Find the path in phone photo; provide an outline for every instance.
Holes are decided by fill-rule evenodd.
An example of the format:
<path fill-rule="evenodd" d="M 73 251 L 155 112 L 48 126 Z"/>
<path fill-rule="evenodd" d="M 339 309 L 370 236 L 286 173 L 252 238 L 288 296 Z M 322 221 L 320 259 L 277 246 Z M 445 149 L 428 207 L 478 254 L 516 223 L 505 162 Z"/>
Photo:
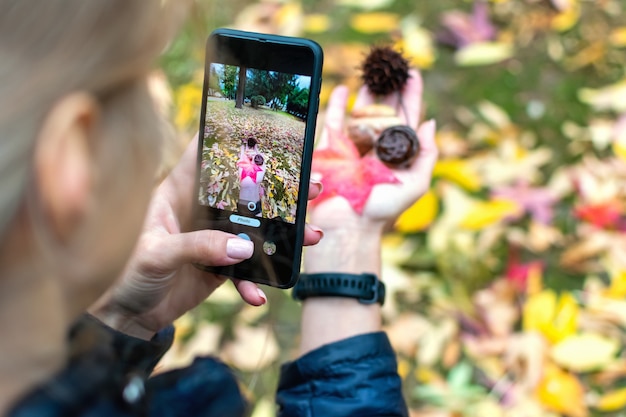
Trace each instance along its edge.
<path fill-rule="evenodd" d="M 239 192 L 239 182 L 237 164 L 243 140 L 252 137 L 258 142 L 258 150 L 264 157 L 266 165 L 266 172 L 262 185 L 262 216 L 266 218 L 280 218 L 290 223 L 295 220 L 300 160 L 305 128 L 305 122 L 287 113 L 264 106 L 253 108 L 246 104 L 240 109 L 235 108 L 235 101 L 218 98 L 208 98 L 207 103 L 207 117 L 204 135 L 205 139 L 203 151 L 204 161 L 214 161 L 213 165 L 204 162 L 200 179 L 200 200 L 202 204 L 222 209 L 236 211 Z"/>

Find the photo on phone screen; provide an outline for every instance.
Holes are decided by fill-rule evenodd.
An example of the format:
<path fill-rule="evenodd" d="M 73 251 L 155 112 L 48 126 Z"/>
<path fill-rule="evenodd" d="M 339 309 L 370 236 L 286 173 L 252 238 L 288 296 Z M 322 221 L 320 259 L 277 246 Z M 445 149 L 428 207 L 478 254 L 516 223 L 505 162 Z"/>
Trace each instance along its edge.
<path fill-rule="evenodd" d="M 254 242 L 255 250 L 252 258 L 236 265 L 216 267 L 198 266 L 204 269 L 224 275 L 284 288 L 294 286 L 299 273 L 313 142 L 321 79 L 321 48 L 309 40 L 219 29 L 208 40 L 198 155 L 197 194 L 195 198 L 194 228 L 223 230 Z"/>
<path fill-rule="evenodd" d="M 200 179 L 199 203 L 222 210 L 227 210 L 246 217 L 257 217 L 295 223 L 309 97 L 312 77 L 222 64 L 212 63 L 210 67 L 210 86 L 206 99 L 206 112 L 203 136 L 204 141 Z"/>

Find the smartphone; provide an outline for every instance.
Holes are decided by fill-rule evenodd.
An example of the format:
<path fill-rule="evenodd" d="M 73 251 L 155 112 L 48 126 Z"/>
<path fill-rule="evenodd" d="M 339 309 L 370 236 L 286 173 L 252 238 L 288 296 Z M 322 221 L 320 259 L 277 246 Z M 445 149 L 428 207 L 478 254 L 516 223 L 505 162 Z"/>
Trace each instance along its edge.
<path fill-rule="evenodd" d="M 299 277 L 305 223 L 308 189 L 319 100 L 323 54 L 321 47 L 312 40 L 224 29 L 218 29 L 209 36 L 206 47 L 205 73 L 200 123 L 197 171 L 197 193 L 194 197 L 194 228 L 222 230 L 253 241 L 256 249 L 252 258 L 236 265 L 219 267 L 197 266 L 203 269 L 225 276 L 248 280 L 280 288 L 291 288 Z"/>

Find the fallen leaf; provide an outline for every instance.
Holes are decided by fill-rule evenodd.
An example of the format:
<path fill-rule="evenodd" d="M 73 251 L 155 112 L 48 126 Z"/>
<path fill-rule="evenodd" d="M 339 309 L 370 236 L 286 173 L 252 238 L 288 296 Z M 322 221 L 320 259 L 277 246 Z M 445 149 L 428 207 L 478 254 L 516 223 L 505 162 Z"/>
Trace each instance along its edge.
<path fill-rule="evenodd" d="M 579 90 L 578 95 L 581 101 L 594 107 L 596 111 L 613 110 L 618 112 L 622 112 L 626 111 L 626 78 L 616 83 L 597 89 L 583 88 Z"/>
<path fill-rule="evenodd" d="M 367 34 L 389 32 L 398 28 L 400 23 L 399 17 L 396 13 L 380 12 L 370 12 L 368 13 L 360 13 L 353 16 L 350 21 L 350 25 L 355 31 Z"/>
<path fill-rule="evenodd" d="M 570 29 L 577 24 L 580 18 L 580 6 L 578 0 L 570 0 L 566 3 L 570 3 L 565 7 L 561 8 L 562 11 L 553 17 L 551 24 L 552 28 L 557 31 L 562 32 L 566 31 Z M 561 0 L 561 4 L 565 2 Z"/>
<path fill-rule="evenodd" d="M 305 16 L 304 25 L 304 31 L 308 33 L 322 33 L 328 31 L 331 26 L 331 20 L 329 16 L 324 14 L 310 14 Z"/>
<path fill-rule="evenodd" d="M 623 27 L 614 28 L 611 33 L 610 36 L 610 42 L 613 46 L 618 47 L 626 47 L 626 26 L 621 26 Z"/>
<path fill-rule="evenodd" d="M 510 218 L 519 216 L 523 212 L 523 208 L 515 201 L 504 199 L 492 199 L 494 200 L 476 203 L 469 211 L 459 225 L 463 228 L 473 230 L 479 230 L 497 223 Z"/>
<path fill-rule="evenodd" d="M 584 401 L 585 393 L 584 389 L 578 378 L 568 372 L 562 370 L 552 364 L 548 364 L 544 376 L 538 386 L 536 392 L 537 397 L 543 405 L 552 410 L 566 415 L 570 417 L 587 417 L 589 413 Z"/>
<path fill-rule="evenodd" d="M 558 342 L 575 333 L 577 329 L 579 309 L 578 305 L 574 297 L 568 293 L 564 293 L 559 296 L 551 289 L 546 289 L 536 294 L 529 296 L 523 307 L 522 322 L 524 331 L 537 331 L 543 334 L 546 339 L 553 343 Z"/>
<path fill-rule="evenodd" d="M 310 202 L 311 205 L 316 205 L 332 197 L 340 196 L 346 199 L 357 213 L 361 214 L 375 184 L 392 183 L 399 183 L 392 171 L 376 158 L 366 156 L 361 158 L 356 147 L 348 137 L 340 132 L 335 132 L 329 141 L 329 147 L 314 152 L 313 158 L 312 171 L 320 175 L 323 186 L 323 192 L 315 199 Z"/>
<path fill-rule="evenodd" d="M 384 8 L 390 6 L 395 0 L 336 0 L 336 3 L 341 6 L 345 6 L 352 7 L 364 10 L 371 10 Z"/>
<path fill-rule="evenodd" d="M 457 65 L 464 67 L 488 65 L 498 63 L 508 59 L 512 57 L 514 53 L 514 48 L 510 43 L 498 42 L 482 42 L 472 44 L 461 49 L 456 52 L 454 57 Z"/>
<path fill-rule="evenodd" d="M 396 44 L 397 50 L 401 50 L 415 67 L 424 69 L 431 68 L 435 61 L 437 56 L 432 34 L 420 25 L 415 15 L 410 15 L 402 19 L 401 26 L 402 36 Z"/>
<path fill-rule="evenodd" d="M 423 196 L 400 216 L 396 222 L 395 227 L 397 231 L 405 233 L 412 233 L 421 231 L 427 228 L 435 220 L 439 210 L 439 204 L 438 199 L 433 190 L 428 190 Z"/>
<path fill-rule="evenodd" d="M 622 409 L 626 407 L 626 388 L 621 388 L 603 394 L 597 401 L 594 407 L 595 408 L 604 412 L 608 412 L 617 411 Z"/>
<path fill-rule="evenodd" d="M 433 177 L 437 177 L 446 179 L 459 185 L 469 191 L 478 191 L 481 187 L 481 182 L 480 178 L 475 171 L 472 166 L 468 161 L 459 159 L 448 159 L 437 162 L 433 171 Z"/>
<path fill-rule="evenodd" d="M 620 344 L 618 340 L 608 338 L 598 334 L 590 333 L 582 333 L 584 334 L 571 335 L 552 347 L 551 353 L 551 357 L 558 365 L 576 372 L 586 372 L 601 369 L 615 359 L 616 354 L 620 348 Z"/>

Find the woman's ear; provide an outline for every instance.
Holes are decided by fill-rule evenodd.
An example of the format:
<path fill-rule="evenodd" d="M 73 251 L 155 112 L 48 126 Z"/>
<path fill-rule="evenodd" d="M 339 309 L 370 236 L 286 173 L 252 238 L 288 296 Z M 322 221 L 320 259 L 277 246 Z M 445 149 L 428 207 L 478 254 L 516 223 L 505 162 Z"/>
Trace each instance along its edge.
<path fill-rule="evenodd" d="M 95 158 L 94 147 L 94 138 L 99 117 L 99 104 L 92 95 L 84 92 L 77 92 L 66 96 L 56 103 L 46 117 L 37 138 L 34 155 L 35 178 L 44 216 L 49 223 L 53 232 L 58 239 L 65 242 L 74 234 L 88 212 L 93 191 Z"/>

